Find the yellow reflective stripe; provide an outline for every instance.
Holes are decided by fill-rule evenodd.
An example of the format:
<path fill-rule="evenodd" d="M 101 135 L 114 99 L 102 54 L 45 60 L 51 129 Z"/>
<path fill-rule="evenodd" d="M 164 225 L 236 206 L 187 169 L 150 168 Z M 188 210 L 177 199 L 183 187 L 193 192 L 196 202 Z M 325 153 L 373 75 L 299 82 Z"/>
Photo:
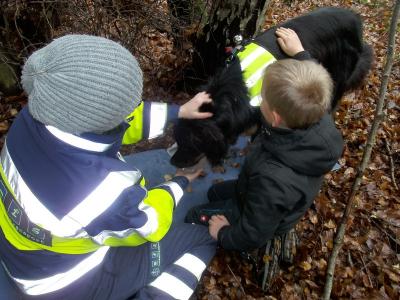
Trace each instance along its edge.
<path fill-rule="evenodd" d="M 272 54 L 265 50 L 264 52 L 252 61 L 252 62 L 244 71 L 243 77 L 246 82 L 253 74 L 254 74 L 261 69 L 263 69 L 265 65 L 271 62 L 276 60 L 273 56 Z"/>
<path fill-rule="evenodd" d="M 100 247 L 89 238 L 63 238 L 52 236 L 52 246 L 48 246 L 38 243 L 26 238 L 21 234 L 17 230 L 7 214 L 2 198 L 0 198 L 0 226 L 7 240 L 18 250 L 48 250 L 54 252 L 68 254 L 80 254 L 92 252 L 98 249 Z M 0 166 L 0 174 L 9 192 L 15 197 L 2 168 Z"/>
<path fill-rule="evenodd" d="M 256 82 L 255 86 L 254 84 L 251 88 L 248 88 L 248 92 L 251 99 L 252 98 L 257 95 L 261 93 L 262 84 L 263 80 L 263 77 L 262 77 Z"/>
<path fill-rule="evenodd" d="M 238 53 L 238 56 L 241 62 L 241 66 L 243 71 L 243 78 L 249 91 L 250 98 L 254 98 L 261 93 L 263 74 L 264 69 L 270 64 L 276 60 L 272 54 L 264 48 L 254 43 L 250 43 L 250 44 L 246 46 L 244 50 Z"/>
<path fill-rule="evenodd" d="M 130 235 L 126 237 L 122 238 L 120 238 L 113 236 L 108 237 L 104 242 L 104 245 L 113 247 L 126 246 L 138 246 L 148 241 L 136 232 L 135 232 Z"/>
<path fill-rule="evenodd" d="M 135 143 L 139 141 L 143 138 L 143 118 L 144 102 L 141 102 L 139 106 L 136 108 L 134 110 L 126 119 L 127 119 L 130 126 L 126 131 L 123 138 L 122 143 L 122 144 L 126 145 L 127 144 L 131 144 Z"/>
<path fill-rule="evenodd" d="M 254 52 L 258 50 L 259 48 L 263 48 L 258 45 L 254 43 L 249 43 L 251 44 L 246 45 L 244 49 L 243 50 L 238 52 L 237 55 L 239 58 L 241 62 L 242 62 Z"/>
<path fill-rule="evenodd" d="M 174 204 L 172 197 L 166 190 L 160 189 L 153 189 L 148 192 L 148 197 L 143 200 L 142 205 L 150 207 L 152 211 L 157 213 L 153 216 L 150 215 L 148 222 L 141 228 L 148 231 L 147 227 L 151 227 L 155 224 L 157 228 L 152 232 L 144 236 L 138 233 L 138 229 L 133 229 L 131 234 L 122 238 L 114 235 L 106 237 L 103 242 L 104 245 L 115 247 L 116 246 L 138 246 L 148 241 L 155 242 L 161 240 L 168 231 L 172 222 L 172 216 Z M 152 218 L 157 218 L 156 220 Z"/>
<path fill-rule="evenodd" d="M 174 203 L 173 196 L 169 192 L 165 190 L 160 188 L 156 188 L 149 191 L 146 199 L 144 199 L 144 204 L 151 206 L 155 210 L 157 214 L 157 218 L 158 226 L 156 230 L 151 234 L 146 236 L 145 239 L 152 242 L 159 241 L 166 234 L 170 227 L 172 222 L 172 215 L 174 207 Z"/>

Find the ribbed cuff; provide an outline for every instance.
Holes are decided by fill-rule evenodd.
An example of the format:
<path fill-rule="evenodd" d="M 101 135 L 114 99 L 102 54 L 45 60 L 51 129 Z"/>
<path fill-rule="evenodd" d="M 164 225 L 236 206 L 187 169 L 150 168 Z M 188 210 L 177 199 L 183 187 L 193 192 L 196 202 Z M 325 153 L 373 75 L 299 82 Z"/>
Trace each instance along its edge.
<path fill-rule="evenodd" d="M 188 181 L 187 177 L 183 176 L 177 176 L 173 178 L 169 181 L 172 181 L 178 184 L 182 189 L 183 190 L 185 190 L 189 183 L 189 179 Z"/>
<path fill-rule="evenodd" d="M 303 51 L 302 51 L 293 56 L 292 58 L 298 60 L 313 60 L 313 59 L 309 52 L 305 50 Z"/>
<path fill-rule="evenodd" d="M 174 122 L 178 119 L 178 115 L 180 107 L 179 105 L 173 104 L 168 104 L 167 119 L 168 122 Z"/>

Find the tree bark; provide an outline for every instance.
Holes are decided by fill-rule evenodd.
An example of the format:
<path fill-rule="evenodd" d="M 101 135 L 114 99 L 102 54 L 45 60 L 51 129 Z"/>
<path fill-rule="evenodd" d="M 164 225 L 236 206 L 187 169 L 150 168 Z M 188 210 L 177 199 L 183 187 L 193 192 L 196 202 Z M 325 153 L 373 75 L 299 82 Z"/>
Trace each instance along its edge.
<path fill-rule="evenodd" d="M 260 31 L 265 20 L 265 13 L 269 3 L 269 0 L 240 0 L 228 1 L 219 0 L 209 3 L 203 1 L 203 5 L 198 22 L 198 26 L 191 36 L 191 40 L 194 48 L 191 67 L 185 75 L 185 82 L 191 86 L 196 85 L 202 82 L 206 82 L 208 77 L 214 75 L 217 69 L 224 66 L 225 60 L 230 55 L 226 53 L 225 48 L 233 45 L 233 37 L 239 34 L 243 36 L 243 39 L 250 39 Z M 181 11 L 176 5 L 173 11 L 175 14 L 189 9 L 186 7 L 181 7 Z M 181 5 L 180 1 L 169 1 Z"/>
<path fill-rule="evenodd" d="M 400 0 L 396 0 L 392 16 L 389 33 L 389 38 L 386 64 L 384 68 L 377 106 L 376 107 L 374 120 L 368 137 L 367 142 L 362 159 L 357 171 L 357 175 L 352 187 L 350 195 L 335 238 L 331 256 L 328 263 L 326 280 L 323 295 L 323 300 L 329 300 L 333 284 L 335 264 L 338 255 L 342 245 L 348 219 L 352 211 L 354 204 L 354 200 L 362 181 L 363 174 L 368 164 L 375 141 L 378 129 L 381 122 L 385 116 L 383 109 L 385 101 L 385 96 L 394 58 L 395 39 L 396 29 L 399 17 L 400 5 Z"/>

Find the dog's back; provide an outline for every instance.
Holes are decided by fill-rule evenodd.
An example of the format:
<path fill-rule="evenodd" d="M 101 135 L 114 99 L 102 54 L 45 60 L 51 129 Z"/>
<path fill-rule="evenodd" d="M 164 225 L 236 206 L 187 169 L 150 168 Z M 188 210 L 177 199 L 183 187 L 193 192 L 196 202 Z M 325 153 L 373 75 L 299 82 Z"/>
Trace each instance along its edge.
<path fill-rule="evenodd" d="M 322 8 L 290 20 L 280 26 L 290 28 L 296 31 L 305 49 L 328 70 L 335 84 L 332 102 L 332 109 L 337 106 L 342 95 L 347 91 L 358 86 L 366 75 L 371 66 L 373 58 L 371 47 L 365 44 L 362 39 L 362 23 L 360 17 L 355 13 L 349 10 L 341 8 Z M 242 77 L 239 60 L 235 59 L 230 66 L 214 77 L 207 87 L 213 101 L 213 106 L 204 107 L 205 110 L 211 111 L 215 114 L 211 119 L 201 120 L 186 120 L 178 122 L 175 136 L 179 147 L 186 150 L 184 155 L 174 155 L 173 164 L 178 165 L 180 161 L 185 161 L 185 166 L 196 163 L 194 156 L 190 157 L 192 151 L 198 157 L 202 151 L 214 164 L 219 162 L 228 149 L 227 144 L 234 142 L 240 133 L 256 122 L 254 112 L 249 103 L 249 97 Z M 275 26 L 256 37 L 253 41 L 271 52 L 276 59 L 287 58 L 278 45 L 275 34 L 276 28 Z"/>
<path fill-rule="evenodd" d="M 287 21 L 279 26 L 293 29 L 298 35 L 305 49 L 319 62 L 328 70 L 335 84 L 331 107 L 335 109 L 344 93 L 359 86 L 367 74 L 371 67 L 373 59 L 372 48 L 363 42 L 362 33 L 362 22 L 360 16 L 354 12 L 348 9 L 332 7 L 318 9 L 314 11 Z M 289 58 L 286 54 L 282 52 L 276 40 L 275 32 L 278 27 L 272 27 L 254 39 L 256 43 L 265 47 L 278 59 Z"/>

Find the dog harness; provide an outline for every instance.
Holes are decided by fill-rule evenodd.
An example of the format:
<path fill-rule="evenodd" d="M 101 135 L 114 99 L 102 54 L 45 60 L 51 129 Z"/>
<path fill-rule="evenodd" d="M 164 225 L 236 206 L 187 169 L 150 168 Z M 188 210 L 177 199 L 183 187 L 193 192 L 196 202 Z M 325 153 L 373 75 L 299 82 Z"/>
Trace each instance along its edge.
<path fill-rule="evenodd" d="M 240 61 L 241 68 L 243 72 L 243 79 L 248 89 L 250 98 L 250 104 L 253 106 L 260 106 L 262 98 L 261 97 L 261 90 L 264 72 L 265 68 L 277 59 L 268 51 L 264 48 L 253 42 L 244 47 L 237 55 Z"/>

